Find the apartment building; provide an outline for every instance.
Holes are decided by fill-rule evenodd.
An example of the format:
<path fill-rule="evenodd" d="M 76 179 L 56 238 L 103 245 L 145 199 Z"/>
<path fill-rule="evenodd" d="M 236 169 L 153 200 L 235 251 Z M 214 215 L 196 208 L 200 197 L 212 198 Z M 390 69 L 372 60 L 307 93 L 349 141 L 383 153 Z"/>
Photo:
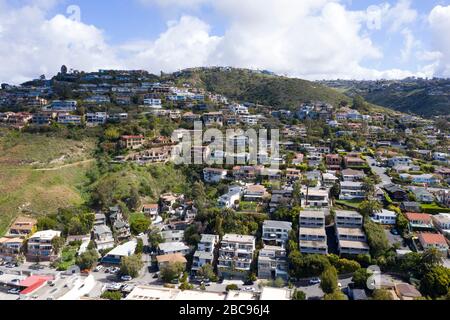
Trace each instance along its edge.
<path fill-rule="evenodd" d="M 58 253 L 54 250 L 52 242 L 53 239 L 61 236 L 61 232 L 52 230 L 46 230 L 37 232 L 28 239 L 26 257 L 28 261 L 54 261 L 58 257 Z"/>
<path fill-rule="evenodd" d="M 288 278 L 288 263 L 286 250 L 282 247 L 265 245 L 263 249 L 260 250 L 258 260 L 258 278 L 265 279 L 274 279 L 281 278 L 287 280 Z"/>
<path fill-rule="evenodd" d="M 361 182 L 347 181 L 343 181 L 340 183 L 341 187 L 341 191 L 338 199 L 345 200 L 361 199 L 365 198 L 365 192 L 363 188 L 363 183 Z"/>
<path fill-rule="evenodd" d="M 263 224 L 262 234 L 262 238 L 265 243 L 270 244 L 274 244 L 282 246 L 288 241 L 289 233 L 292 229 L 292 222 L 278 221 L 266 220 Z"/>
<path fill-rule="evenodd" d="M 144 136 L 140 135 L 125 135 L 120 138 L 120 144 L 122 148 L 131 149 L 137 149 L 141 148 L 144 144 L 145 140 Z"/>
<path fill-rule="evenodd" d="M 191 270 L 195 272 L 199 270 L 203 266 L 206 264 L 214 265 L 215 256 L 214 254 L 215 249 L 219 242 L 219 236 L 217 235 L 202 234 L 201 239 L 199 243 L 196 251 L 194 254 L 192 266 Z"/>
<path fill-rule="evenodd" d="M 301 211 L 299 218 L 299 248 L 301 253 L 308 254 L 328 254 L 327 237 L 325 227 L 325 211 Z"/>
<path fill-rule="evenodd" d="M 1 238 L 0 239 L 0 258 L 5 259 L 3 260 L 9 261 L 13 260 L 18 254 L 20 254 L 23 244 L 25 240 L 21 238 L 15 237 L 11 238 L 7 237 L 3 237 Z"/>
<path fill-rule="evenodd" d="M 362 215 L 355 211 L 337 210 L 335 218 L 335 226 L 338 245 L 338 249 L 341 255 L 344 254 L 354 255 L 355 254 L 366 254 L 370 252 L 370 248 L 367 243 L 367 239 L 365 234 L 362 228 L 363 224 L 363 219 Z"/>
<path fill-rule="evenodd" d="M 362 215 L 355 211 L 342 210 L 338 210 L 336 211 L 335 222 L 337 227 L 348 228 L 361 228 L 363 225 L 363 219 Z"/>
<path fill-rule="evenodd" d="M 246 278 L 249 273 L 255 249 L 255 237 L 251 236 L 232 234 L 225 234 L 221 242 L 221 246 L 219 250 L 219 257 L 218 264 L 219 276 L 229 277 L 229 276 L 241 278 Z"/>
<path fill-rule="evenodd" d="M 304 200 L 302 204 L 303 207 L 315 207 L 320 208 L 329 206 L 329 194 L 328 190 L 317 189 L 313 189 L 309 188 L 311 189 L 303 189 L 302 192 L 303 198 Z"/>

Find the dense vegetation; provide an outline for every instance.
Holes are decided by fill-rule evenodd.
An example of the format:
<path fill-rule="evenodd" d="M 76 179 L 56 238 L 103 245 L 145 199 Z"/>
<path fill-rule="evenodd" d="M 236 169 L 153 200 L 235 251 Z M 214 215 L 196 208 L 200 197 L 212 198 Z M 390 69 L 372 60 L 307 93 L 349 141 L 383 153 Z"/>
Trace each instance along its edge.
<path fill-rule="evenodd" d="M 233 99 L 282 108 L 297 107 L 300 102 L 315 101 L 324 101 L 336 105 L 343 101 L 350 101 L 350 99 L 337 91 L 315 83 L 304 80 L 277 76 L 259 73 L 250 70 L 240 69 L 231 69 L 226 71 L 219 69 L 197 69 L 193 70 L 186 70 L 176 75 L 176 80 L 181 83 L 186 82 L 191 83 L 204 88 L 211 92 L 221 94 Z"/>

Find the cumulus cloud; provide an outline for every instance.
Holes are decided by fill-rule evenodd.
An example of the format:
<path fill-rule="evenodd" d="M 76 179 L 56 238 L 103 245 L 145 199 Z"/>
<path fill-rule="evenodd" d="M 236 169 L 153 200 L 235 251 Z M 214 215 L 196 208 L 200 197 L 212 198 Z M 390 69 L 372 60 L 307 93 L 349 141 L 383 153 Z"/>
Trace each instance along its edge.
<path fill-rule="evenodd" d="M 17 9 L 8 6 L 6 2 L 0 2 L 0 55 L 2 59 L 0 66 L 1 80 L 16 83 L 27 80 L 41 74 L 54 74 L 63 63 L 82 70 L 93 70 L 106 66 L 115 67 L 119 66 L 114 56 L 114 50 L 105 41 L 102 31 L 95 27 L 78 22 L 61 15 L 57 15 L 50 19 L 45 18 L 45 9 L 52 5 L 51 0 L 41 0 L 32 5 L 27 5 Z"/>
<path fill-rule="evenodd" d="M 165 10 L 169 8 L 191 13 L 205 5 L 212 7 L 215 14 L 226 21 L 223 34 L 218 35 L 212 34 L 212 26 L 198 17 L 182 14 L 178 19 L 168 22 L 166 30 L 153 39 L 145 39 L 112 46 L 105 39 L 103 31 L 94 26 L 59 15 L 49 18 L 45 14 L 59 0 L 46 0 L 30 1 L 27 5 L 17 8 L 8 6 L 6 0 L 0 0 L 0 54 L 3 58 L 0 68 L 0 80 L 17 82 L 31 78 L 43 73 L 50 75 L 56 72 L 63 63 L 72 68 L 89 71 L 101 68 L 127 68 L 146 69 L 156 73 L 162 71 L 169 72 L 188 67 L 218 65 L 270 70 L 282 74 L 310 79 L 337 78 L 371 79 L 378 78 L 401 78 L 409 76 L 432 76 L 435 72 L 441 75 L 449 74 L 449 38 L 445 35 L 450 28 L 450 7 L 437 6 L 429 15 L 428 22 L 433 34 L 433 47 L 424 50 L 409 26 L 416 21 L 417 15 L 409 0 L 400 0 L 394 5 L 385 3 L 358 11 L 349 10 L 340 0 L 179 0 L 136 0 L 146 4 L 156 5 Z M 384 56 L 382 47 L 378 47 L 372 40 L 372 33 L 380 30 L 397 33 L 404 38 L 404 45 L 399 47 L 399 56 L 403 62 L 413 58 L 425 62 L 427 66 L 414 70 L 372 68 L 367 65 L 381 65 Z"/>
<path fill-rule="evenodd" d="M 428 17 L 428 22 L 431 29 L 431 33 L 433 52 L 428 52 L 426 56 L 432 56 L 436 59 L 433 65 L 435 74 L 439 76 L 450 77 L 450 39 L 449 35 L 450 25 L 450 5 L 445 7 L 438 5 L 432 9 Z"/>
<path fill-rule="evenodd" d="M 210 63 L 209 58 L 211 54 L 215 49 L 221 38 L 210 35 L 210 26 L 196 17 L 184 16 L 178 21 L 169 21 L 167 30 L 159 36 L 157 40 L 153 41 L 136 42 L 128 43 L 122 46 L 121 49 L 128 52 L 131 58 L 126 60 L 126 64 L 133 68 L 140 68 L 144 67 L 149 70 L 154 72 L 165 71 L 173 71 L 194 66 L 206 66 Z"/>

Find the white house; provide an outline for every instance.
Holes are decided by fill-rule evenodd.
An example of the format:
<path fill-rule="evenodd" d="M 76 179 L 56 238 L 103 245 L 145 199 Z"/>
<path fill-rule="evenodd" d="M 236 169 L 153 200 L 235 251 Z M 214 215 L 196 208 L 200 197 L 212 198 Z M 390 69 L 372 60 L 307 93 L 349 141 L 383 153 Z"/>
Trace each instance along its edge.
<path fill-rule="evenodd" d="M 238 186 L 232 186 L 234 187 L 230 187 L 227 193 L 223 195 L 219 198 L 218 203 L 219 207 L 226 208 L 232 208 L 234 207 L 236 202 L 240 200 L 242 195 L 242 188 Z"/>
<path fill-rule="evenodd" d="M 211 168 L 205 168 L 203 171 L 203 177 L 205 182 L 210 183 L 218 183 L 221 181 L 226 179 L 227 174 L 227 170 L 223 169 Z"/>
<path fill-rule="evenodd" d="M 394 212 L 389 210 L 383 209 L 381 210 L 383 211 L 376 212 L 371 218 L 373 221 L 381 224 L 388 225 L 395 225 L 397 220 L 397 214 Z"/>

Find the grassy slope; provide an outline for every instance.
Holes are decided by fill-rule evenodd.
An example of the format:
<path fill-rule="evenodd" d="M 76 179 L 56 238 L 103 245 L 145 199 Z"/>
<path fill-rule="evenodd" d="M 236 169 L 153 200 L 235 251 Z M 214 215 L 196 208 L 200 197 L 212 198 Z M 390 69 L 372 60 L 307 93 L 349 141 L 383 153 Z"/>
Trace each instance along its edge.
<path fill-rule="evenodd" d="M 221 71 L 218 69 L 203 69 L 195 71 L 188 70 L 181 73 L 176 79 L 179 83 L 186 82 L 190 83 L 196 86 L 202 87 L 212 92 L 222 94 L 230 98 L 245 101 L 269 105 L 280 108 L 297 107 L 300 103 L 310 101 L 324 101 L 337 105 L 341 100 L 351 101 L 348 97 L 338 91 L 313 82 L 299 79 L 259 74 L 243 69 L 233 69 L 230 71 Z"/>
<path fill-rule="evenodd" d="M 92 166 L 93 162 L 76 163 L 89 158 L 94 146 L 94 141 L 79 142 L 58 138 L 23 134 L 17 135 L 4 131 L 0 133 L 7 135 L 0 138 L 0 234 L 4 234 L 12 220 L 21 212 L 31 212 L 36 215 L 55 212 L 58 208 L 83 203 L 82 187 L 86 179 L 85 173 Z M 62 165 L 74 162 L 73 166 L 58 168 Z M 35 168 L 54 168 L 50 171 L 39 170 Z M 60 158 L 65 154 L 65 160 L 53 161 Z"/>

